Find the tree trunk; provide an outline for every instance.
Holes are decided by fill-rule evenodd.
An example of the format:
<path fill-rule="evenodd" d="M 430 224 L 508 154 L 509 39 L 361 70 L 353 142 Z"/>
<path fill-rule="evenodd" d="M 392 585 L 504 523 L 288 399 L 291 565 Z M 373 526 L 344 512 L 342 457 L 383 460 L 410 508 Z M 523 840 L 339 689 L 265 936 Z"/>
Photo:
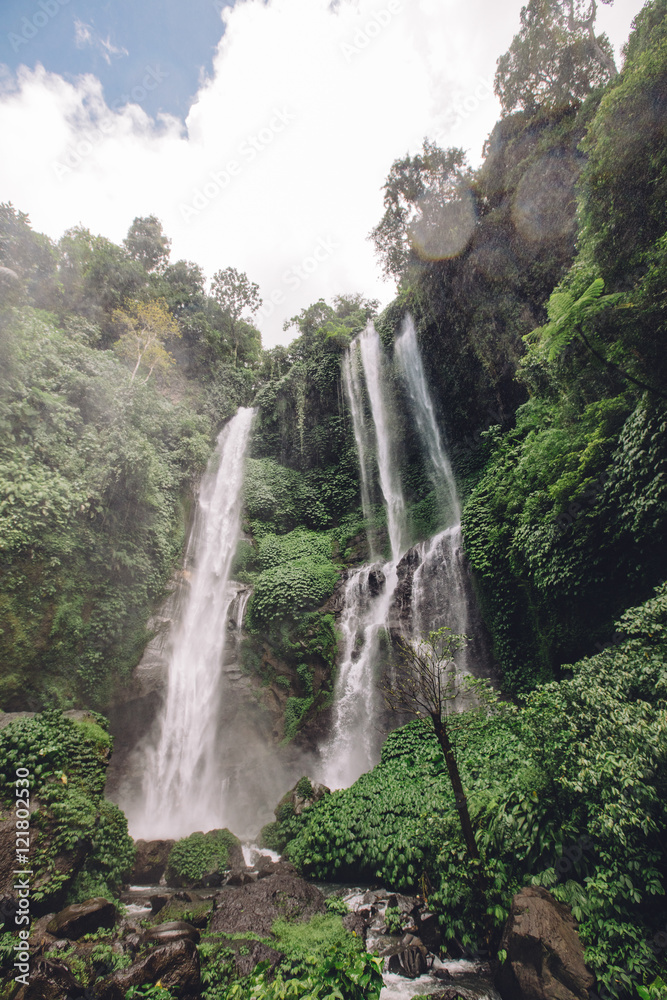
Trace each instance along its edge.
<path fill-rule="evenodd" d="M 479 861 L 480 857 L 468 810 L 466 797 L 463 788 L 455 755 L 449 737 L 446 726 L 439 715 L 433 713 L 432 720 L 437 738 L 444 755 L 450 780 L 454 793 L 458 813 L 467 850 L 472 859 Z"/>

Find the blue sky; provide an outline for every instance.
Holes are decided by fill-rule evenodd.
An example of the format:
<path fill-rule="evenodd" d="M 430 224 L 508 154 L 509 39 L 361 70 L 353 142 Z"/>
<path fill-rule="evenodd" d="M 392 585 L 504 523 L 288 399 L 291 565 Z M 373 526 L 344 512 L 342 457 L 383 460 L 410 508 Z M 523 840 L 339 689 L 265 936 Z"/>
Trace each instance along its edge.
<path fill-rule="evenodd" d="M 92 73 L 101 81 L 107 103 L 112 106 L 134 90 L 135 101 L 151 116 L 167 112 L 184 119 L 199 86 L 202 73 L 211 74 L 214 51 L 224 30 L 220 13 L 224 0 L 171 0 L 65 0 L 6 0 L 0 6 L 0 61 L 13 71 L 23 64 L 33 69 L 38 63 L 72 83 L 79 74 Z M 141 85 L 150 69 L 161 77 L 161 85 L 152 89 Z"/>

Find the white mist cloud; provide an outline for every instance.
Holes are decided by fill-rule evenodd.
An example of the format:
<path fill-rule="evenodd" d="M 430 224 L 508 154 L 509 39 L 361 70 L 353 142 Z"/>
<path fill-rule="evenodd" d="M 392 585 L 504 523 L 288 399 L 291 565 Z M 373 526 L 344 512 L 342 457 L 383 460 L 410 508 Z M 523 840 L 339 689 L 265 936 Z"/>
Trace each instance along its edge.
<path fill-rule="evenodd" d="M 203 81 L 185 125 L 166 115 L 152 121 L 139 106 L 148 92 L 158 89 L 166 75 L 157 63 L 144 68 L 122 107 L 107 107 L 99 81 L 88 75 L 71 84 L 41 68 L 21 71 L 0 93 L 0 129 L 7 151 L 0 166 L 0 196 L 30 214 L 34 227 L 56 238 L 77 222 L 120 242 L 135 215 L 157 214 L 173 242 L 172 259 L 183 257 L 200 263 L 208 275 L 231 264 L 259 283 L 266 304 L 259 322 L 266 346 L 292 338 L 282 332 L 282 322 L 319 297 L 358 291 L 388 302 L 394 287 L 383 282 L 367 235 L 382 215 L 382 184 L 395 157 L 418 150 L 425 135 L 468 149 L 474 164 L 500 111 L 491 89 L 496 59 L 507 48 L 518 26 L 520 0 L 473 0 L 464 6 L 455 0 L 339 0 L 242 0 L 221 12 L 226 25 L 210 78 Z M 603 9 L 612 18 L 607 28 L 616 44 L 624 40 L 640 2 L 626 0 L 622 11 Z"/>

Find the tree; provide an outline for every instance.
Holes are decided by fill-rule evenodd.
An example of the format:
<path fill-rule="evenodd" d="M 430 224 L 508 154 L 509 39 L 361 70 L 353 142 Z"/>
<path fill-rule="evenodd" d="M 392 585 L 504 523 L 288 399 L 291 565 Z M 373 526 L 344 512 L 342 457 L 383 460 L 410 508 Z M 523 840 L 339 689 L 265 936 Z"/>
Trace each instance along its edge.
<path fill-rule="evenodd" d="M 135 362 L 130 381 L 133 382 L 141 366 L 148 367 L 148 373 L 144 381 L 146 383 L 155 369 L 165 372 L 175 361 L 166 349 L 164 343 L 167 338 L 180 337 L 179 329 L 162 302 L 155 300 L 144 303 L 138 302 L 131 304 L 127 311 L 115 310 L 114 319 L 122 332 L 113 348 L 120 357 Z"/>
<path fill-rule="evenodd" d="M 370 235 L 387 277 L 400 279 L 405 275 L 410 265 L 421 260 L 435 260 L 455 256 L 466 247 L 475 225 L 475 215 L 469 188 L 472 173 L 466 164 L 463 150 L 453 148 L 445 151 L 425 138 L 421 153 L 396 160 L 384 185 L 384 216 Z"/>
<path fill-rule="evenodd" d="M 248 320 L 243 320 L 244 311 L 249 312 L 251 316 L 262 306 L 258 285 L 249 281 L 246 273 L 237 271 L 234 267 L 228 267 L 215 273 L 212 282 L 212 292 L 215 299 L 227 315 L 230 338 L 233 345 L 235 365 L 237 362 L 239 347 L 250 338 L 250 332 L 257 333 Z"/>
<path fill-rule="evenodd" d="M 365 299 L 360 293 L 334 296 L 334 306 L 330 306 L 323 298 L 301 310 L 300 314 L 284 322 L 283 329 L 286 331 L 295 326 L 301 335 L 292 348 L 301 359 L 323 352 L 328 353 L 340 353 L 348 347 L 353 337 L 364 329 L 370 319 L 376 315 L 379 301 Z"/>
<path fill-rule="evenodd" d="M 533 113 L 541 105 L 551 107 L 570 104 L 584 99 L 595 88 L 604 84 L 617 75 L 611 44 L 606 35 L 596 36 L 594 28 L 597 15 L 597 0 L 531 0 L 521 11 L 521 26 L 507 53 L 499 58 L 494 88 L 505 114 L 520 109 Z M 609 5 L 614 0 L 601 0 Z"/>
<path fill-rule="evenodd" d="M 397 643 L 403 662 L 402 669 L 398 670 L 394 681 L 384 689 L 386 700 L 393 710 L 421 717 L 430 717 L 437 738 L 444 756 L 468 855 L 477 868 L 478 876 L 477 881 L 482 897 L 486 895 L 486 881 L 453 746 L 448 732 L 447 705 L 455 696 L 456 665 L 454 658 L 456 651 L 467 646 L 467 636 L 454 633 L 451 629 L 443 627 L 415 641 L 402 638 Z"/>
<path fill-rule="evenodd" d="M 130 257 L 140 263 L 147 272 L 161 271 L 166 267 L 169 257 L 171 241 L 165 235 L 161 224 L 155 215 L 145 217 L 135 217 L 126 237 L 123 242 Z"/>

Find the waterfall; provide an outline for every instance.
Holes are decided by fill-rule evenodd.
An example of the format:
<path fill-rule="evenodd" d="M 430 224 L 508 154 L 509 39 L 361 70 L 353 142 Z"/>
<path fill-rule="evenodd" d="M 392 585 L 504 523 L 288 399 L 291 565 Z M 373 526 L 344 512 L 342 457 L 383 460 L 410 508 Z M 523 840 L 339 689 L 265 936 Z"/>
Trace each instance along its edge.
<path fill-rule="evenodd" d="M 460 634 L 467 634 L 469 615 L 468 577 L 462 543 L 460 505 L 454 475 L 437 423 L 433 404 L 426 380 L 413 319 L 408 313 L 395 344 L 395 356 L 405 378 L 410 406 L 420 440 L 428 461 L 430 476 L 438 499 L 444 530 L 415 547 L 418 564 L 412 576 L 411 611 L 408 632 L 413 638 L 445 626 Z M 461 649 L 456 656 L 458 672 L 467 672 L 466 649 Z"/>
<path fill-rule="evenodd" d="M 240 626 L 248 595 L 229 583 L 230 572 L 239 537 L 244 460 L 255 411 L 242 407 L 219 435 L 217 447 L 202 480 L 194 523 L 188 545 L 186 565 L 193 565 L 189 587 L 170 646 L 166 698 L 152 744 L 146 751 L 141 810 L 132 823 L 134 837 L 184 836 L 194 831 L 225 826 L 226 813 L 217 733 L 226 677 L 223 667 L 226 637 L 230 626 Z"/>
<path fill-rule="evenodd" d="M 406 379 L 411 408 L 419 436 L 428 457 L 431 478 L 434 485 L 442 513 L 444 525 L 460 524 L 461 514 L 454 476 L 449 459 L 443 445 L 425 375 L 416 336 L 413 318 L 408 314 L 405 318 L 402 331 L 395 344 L 395 355 Z"/>
<path fill-rule="evenodd" d="M 366 518 L 375 471 L 386 509 L 391 556 L 386 563 L 375 562 L 350 572 L 345 585 L 339 628 L 341 647 L 334 698 L 332 735 L 320 751 L 323 763 L 322 778 L 331 788 L 346 787 L 378 761 L 380 698 L 376 690 L 380 665 L 390 662 L 389 637 L 396 629 L 410 639 L 445 626 L 460 634 L 467 634 L 471 617 L 471 596 L 461 534 L 460 507 L 454 476 L 438 425 L 425 374 L 412 318 L 407 316 L 395 345 L 395 359 L 405 381 L 409 405 L 438 501 L 441 529 L 435 536 L 408 549 L 406 513 L 393 437 L 395 403 L 387 381 L 380 339 L 371 323 L 353 344 L 343 362 L 343 374 L 360 464 L 362 504 Z M 468 653 L 464 648 L 457 653 L 457 673 L 469 672 Z M 364 411 L 364 385 L 370 406 L 372 434 Z M 458 708 L 465 700 L 457 695 Z M 360 358 L 364 384 L 358 367 Z"/>
<path fill-rule="evenodd" d="M 405 516 L 405 505 L 393 452 L 393 446 L 383 370 L 382 350 L 380 340 L 373 324 L 369 324 L 359 339 L 363 369 L 370 401 L 377 446 L 377 461 L 380 484 L 386 509 L 392 560 L 396 562 L 403 552 L 406 539 Z"/>
<path fill-rule="evenodd" d="M 343 357 L 342 370 L 344 388 L 353 423 L 353 431 L 357 450 L 360 475 L 360 489 L 364 518 L 369 526 L 373 516 L 371 501 L 371 470 L 372 446 L 370 434 L 364 411 L 362 391 L 359 368 L 361 359 L 358 340 Z M 372 553 L 374 549 L 374 534 L 369 528 L 368 536 Z"/>
<path fill-rule="evenodd" d="M 386 384 L 380 340 L 372 322 L 351 346 L 343 364 L 343 374 L 352 417 L 361 473 L 362 501 L 370 495 L 371 467 L 371 435 L 364 416 L 362 388 L 358 365 L 360 355 L 366 389 L 370 403 L 378 478 L 386 511 L 391 557 L 387 563 L 375 562 L 352 572 L 346 581 L 342 616 L 339 623 L 342 645 L 334 698 L 334 720 L 331 738 L 321 749 L 323 764 L 323 781 L 331 788 L 347 787 L 376 762 L 378 737 L 376 725 L 380 700 L 376 692 L 377 668 L 388 623 L 391 604 L 398 579 L 397 564 L 404 551 L 407 539 L 405 505 L 394 455 L 395 449 L 392 433 L 392 401 Z"/>

